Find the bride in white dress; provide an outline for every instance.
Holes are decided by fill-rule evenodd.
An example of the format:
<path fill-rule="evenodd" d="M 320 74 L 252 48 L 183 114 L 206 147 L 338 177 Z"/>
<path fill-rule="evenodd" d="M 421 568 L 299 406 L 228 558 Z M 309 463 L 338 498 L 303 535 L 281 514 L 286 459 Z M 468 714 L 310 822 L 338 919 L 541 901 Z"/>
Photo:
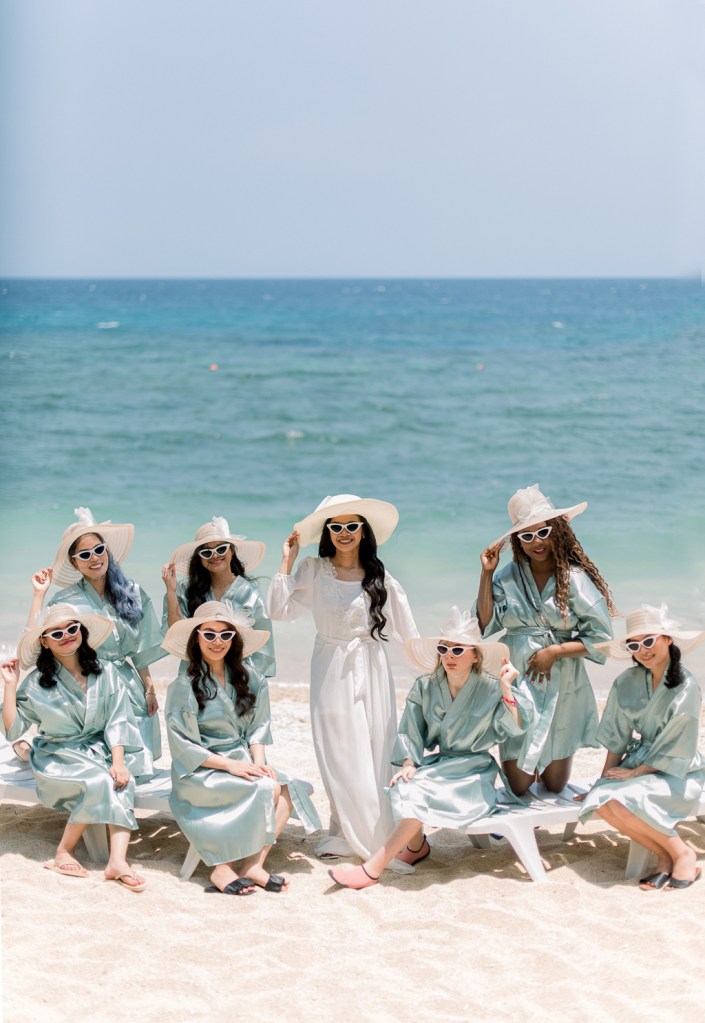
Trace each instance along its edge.
<path fill-rule="evenodd" d="M 293 620 L 310 610 L 318 630 L 311 663 L 310 702 L 314 748 L 331 811 L 329 830 L 315 850 L 321 858 L 355 855 L 367 859 L 393 827 L 390 802 L 383 789 L 389 778 L 392 748 L 396 737 L 396 707 L 393 680 L 387 653 L 387 638 L 400 644 L 419 635 L 403 589 L 385 570 L 377 555 L 377 545 L 387 541 L 398 521 L 398 511 L 389 503 L 346 495 L 327 497 L 310 516 L 298 523 L 283 545 L 281 570 L 272 578 L 267 597 L 267 613 L 273 620 Z M 293 577 L 291 572 L 300 548 L 318 541 L 320 556 L 304 558 Z"/>

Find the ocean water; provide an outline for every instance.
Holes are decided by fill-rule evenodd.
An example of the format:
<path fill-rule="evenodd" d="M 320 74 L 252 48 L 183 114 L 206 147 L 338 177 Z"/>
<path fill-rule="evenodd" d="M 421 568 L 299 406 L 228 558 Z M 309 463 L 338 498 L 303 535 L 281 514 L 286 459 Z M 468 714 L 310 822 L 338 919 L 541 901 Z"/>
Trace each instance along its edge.
<path fill-rule="evenodd" d="M 507 528 L 506 501 L 518 487 L 537 483 L 560 506 L 588 499 L 590 507 L 575 523 L 575 530 L 625 611 L 641 601 L 665 602 L 690 623 L 705 622 L 705 290 L 698 280 L 443 280 L 1 281 L 2 450 L 0 643 L 13 644 L 26 616 L 32 571 L 51 563 L 60 537 L 78 505 L 89 505 L 98 520 L 134 521 L 137 539 L 125 567 L 162 606 L 161 564 L 213 514 L 225 515 L 235 531 L 268 543 L 263 577 L 277 570 L 282 538 L 327 494 L 351 492 L 392 501 L 400 510 L 400 528 L 381 552 L 387 568 L 405 585 L 421 630 L 435 630 L 452 603 L 469 606 L 477 590 L 480 550 Z M 313 631 L 306 621 L 276 628 L 282 677 L 303 680 Z"/>

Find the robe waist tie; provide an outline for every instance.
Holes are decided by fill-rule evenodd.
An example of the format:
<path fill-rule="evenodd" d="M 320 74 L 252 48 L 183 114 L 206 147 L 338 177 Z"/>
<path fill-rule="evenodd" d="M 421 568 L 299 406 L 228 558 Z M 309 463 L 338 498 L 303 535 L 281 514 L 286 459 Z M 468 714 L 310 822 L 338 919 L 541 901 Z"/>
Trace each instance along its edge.
<path fill-rule="evenodd" d="M 376 642 L 369 634 L 356 637 L 349 641 L 319 634 L 318 639 L 321 643 L 330 644 L 343 649 L 345 654 L 340 677 L 352 672 L 353 684 L 353 693 L 355 701 L 363 696 L 368 674 L 365 653 L 365 648 Z"/>
<path fill-rule="evenodd" d="M 573 636 L 575 630 L 564 630 L 554 629 L 549 626 L 527 626 L 525 627 L 510 628 L 506 630 L 508 635 L 519 635 L 545 637 L 547 636 L 552 638 L 554 642 L 568 642 Z"/>

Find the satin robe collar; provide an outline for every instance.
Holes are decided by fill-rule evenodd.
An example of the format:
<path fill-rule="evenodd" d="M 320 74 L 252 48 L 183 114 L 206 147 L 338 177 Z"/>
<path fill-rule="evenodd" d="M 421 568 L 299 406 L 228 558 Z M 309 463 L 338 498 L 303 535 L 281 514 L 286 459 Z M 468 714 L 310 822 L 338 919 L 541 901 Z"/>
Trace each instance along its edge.
<path fill-rule="evenodd" d="M 87 675 L 85 692 L 72 675 L 64 666 L 60 666 L 56 676 L 74 698 L 67 709 L 85 733 L 94 730 L 98 706 L 98 698 L 97 675 Z"/>
<path fill-rule="evenodd" d="M 238 714 L 236 706 L 236 693 L 235 688 L 231 682 L 230 673 L 226 667 L 226 684 L 224 687 L 219 681 L 215 681 L 217 696 L 221 703 L 226 718 L 232 725 L 236 734 L 242 735 L 244 732 L 242 717 Z"/>
<path fill-rule="evenodd" d="M 474 688 L 474 683 L 478 680 L 478 676 L 472 672 L 462 688 L 454 699 L 453 699 L 447 677 L 444 672 L 438 676 L 441 695 L 446 717 L 450 718 L 457 715 L 459 710 L 468 700 L 470 694 Z"/>

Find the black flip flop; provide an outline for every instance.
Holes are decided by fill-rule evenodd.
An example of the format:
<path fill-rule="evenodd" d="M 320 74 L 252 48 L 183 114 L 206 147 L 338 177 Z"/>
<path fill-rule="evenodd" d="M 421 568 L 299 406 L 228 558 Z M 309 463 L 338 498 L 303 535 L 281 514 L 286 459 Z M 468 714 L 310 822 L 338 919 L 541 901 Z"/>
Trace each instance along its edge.
<path fill-rule="evenodd" d="M 254 894 L 255 885 L 248 877 L 241 877 L 226 885 L 224 889 L 220 889 L 215 885 L 211 885 L 203 889 L 205 893 L 214 893 L 238 896 L 246 896 Z M 248 888 L 254 889 L 249 891 L 243 890 Z"/>
<path fill-rule="evenodd" d="M 666 888 L 668 890 L 686 889 L 696 882 L 701 876 L 701 868 L 697 868 L 695 876 L 692 880 L 680 879 L 675 879 L 671 877 Z"/>
<path fill-rule="evenodd" d="M 638 882 L 640 887 L 647 885 L 654 890 L 662 889 L 671 879 L 671 874 L 666 872 L 656 872 L 643 878 Z"/>
<path fill-rule="evenodd" d="M 256 885 L 267 892 L 279 893 L 283 891 L 285 886 L 287 883 L 287 879 L 280 875 L 274 874 L 270 874 L 268 879 L 265 885 Z"/>

